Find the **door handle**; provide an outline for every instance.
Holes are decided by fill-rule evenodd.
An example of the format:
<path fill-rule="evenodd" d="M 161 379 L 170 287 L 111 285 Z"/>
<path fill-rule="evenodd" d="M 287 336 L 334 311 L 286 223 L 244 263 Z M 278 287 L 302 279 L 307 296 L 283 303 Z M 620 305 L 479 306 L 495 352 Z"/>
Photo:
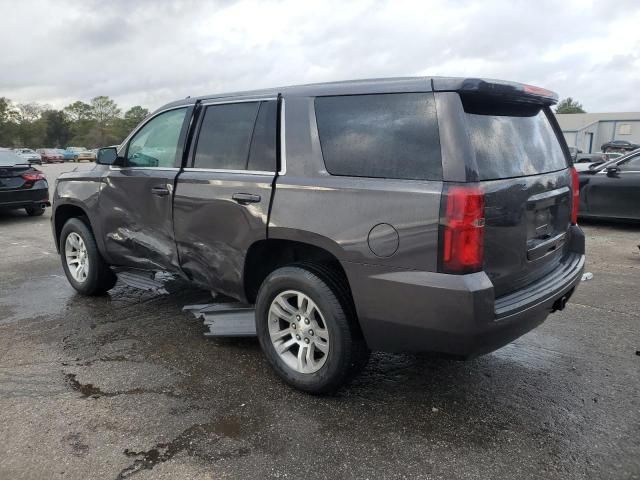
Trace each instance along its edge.
<path fill-rule="evenodd" d="M 156 186 L 151 188 L 151 193 L 158 196 L 166 196 L 170 194 L 170 193 L 169 189 L 165 186 L 163 185 L 159 185 L 161 186 Z"/>
<path fill-rule="evenodd" d="M 233 200 L 242 205 L 246 205 L 250 203 L 255 203 L 260 202 L 261 198 L 260 195 L 245 193 L 235 193 L 231 196 Z"/>

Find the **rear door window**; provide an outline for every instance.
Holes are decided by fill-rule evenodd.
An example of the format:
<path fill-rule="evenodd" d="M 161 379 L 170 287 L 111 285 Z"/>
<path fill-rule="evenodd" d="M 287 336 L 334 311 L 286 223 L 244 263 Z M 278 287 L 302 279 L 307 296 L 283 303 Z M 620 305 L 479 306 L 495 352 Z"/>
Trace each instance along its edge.
<path fill-rule="evenodd" d="M 247 170 L 265 172 L 275 172 L 276 163 L 277 101 L 263 101 L 261 102 L 242 102 L 207 106 L 204 115 L 198 136 L 193 167 L 198 168 L 240 171 Z"/>
<path fill-rule="evenodd" d="M 472 147 L 474 151 L 479 174 L 479 180 L 501 179 L 541 174 L 564 169 L 568 166 L 560 143 L 544 110 L 537 107 L 527 107 L 491 105 L 465 105 L 467 129 Z"/>
<path fill-rule="evenodd" d="M 259 102 L 245 102 L 241 103 L 214 105 L 206 107 L 205 113 L 199 133 L 194 162 L 194 167 L 198 168 L 217 169 L 246 170 L 252 134 L 259 107 Z"/>
<path fill-rule="evenodd" d="M 619 163 L 619 165 L 623 171 L 640 171 L 640 155 L 636 155 Z"/>
<path fill-rule="evenodd" d="M 277 101 L 266 101 L 261 103 L 253 134 L 248 164 L 247 169 L 251 171 L 274 172 L 276 168 L 276 144 L 277 122 Z"/>
<path fill-rule="evenodd" d="M 439 138 L 433 93 L 402 93 L 321 97 L 315 98 L 315 110 L 322 151 L 327 171 L 332 175 L 420 180 L 442 180 L 442 170 Z"/>

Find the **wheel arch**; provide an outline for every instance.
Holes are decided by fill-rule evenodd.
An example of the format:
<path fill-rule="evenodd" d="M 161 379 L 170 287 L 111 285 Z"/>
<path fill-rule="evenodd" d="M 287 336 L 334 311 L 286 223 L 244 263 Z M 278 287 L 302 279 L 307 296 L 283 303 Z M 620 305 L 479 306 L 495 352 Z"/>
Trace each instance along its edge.
<path fill-rule="evenodd" d="M 52 216 L 53 229 L 54 233 L 54 239 L 57 251 L 59 252 L 60 246 L 60 236 L 65 223 L 72 218 L 78 218 L 82 220 L 93 233 L 94 231 L 88 214 L 85 208 L 73 203 L 66 203 L 56 206 Z"/>

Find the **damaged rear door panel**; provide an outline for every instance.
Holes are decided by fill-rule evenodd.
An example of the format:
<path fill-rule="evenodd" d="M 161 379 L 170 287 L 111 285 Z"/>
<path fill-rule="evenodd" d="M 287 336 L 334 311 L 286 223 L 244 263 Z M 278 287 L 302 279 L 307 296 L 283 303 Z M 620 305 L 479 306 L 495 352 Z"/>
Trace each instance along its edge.
<path fill-rule="evenodd" d="M 276 174 L 277 97 L 253 97 L 249 99 L 227 99 L 203 103 L 185 167 L 178 175 L 174 203 L 174 232 L 182 271 L 195 283 L 236 298 L 244 298 L 243 283 L 243 270 L 247 251 L 254 242 L 266 239 L 268 217 L 274 179 Z"/>

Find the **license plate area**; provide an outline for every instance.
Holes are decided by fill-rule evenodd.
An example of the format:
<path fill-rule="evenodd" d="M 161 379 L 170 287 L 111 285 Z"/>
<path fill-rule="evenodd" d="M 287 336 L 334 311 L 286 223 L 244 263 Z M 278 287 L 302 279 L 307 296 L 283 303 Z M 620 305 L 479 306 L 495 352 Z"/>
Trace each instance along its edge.
<path fill-rule="evenodd" d="M 568 186 L 541 193 L 528 198 L 526 211 L 527 221 L 527 257 L 528 261 L 534 261 L 560 250 L 563 246 L 570 219 L 571 198 Z"/>
<path fill-rule="evenodd" d="M 5 189 L 15 188 L 19 188 L 23 183 L 23 180 L 19 177 L 0 177 L 0 188 Z"/>

